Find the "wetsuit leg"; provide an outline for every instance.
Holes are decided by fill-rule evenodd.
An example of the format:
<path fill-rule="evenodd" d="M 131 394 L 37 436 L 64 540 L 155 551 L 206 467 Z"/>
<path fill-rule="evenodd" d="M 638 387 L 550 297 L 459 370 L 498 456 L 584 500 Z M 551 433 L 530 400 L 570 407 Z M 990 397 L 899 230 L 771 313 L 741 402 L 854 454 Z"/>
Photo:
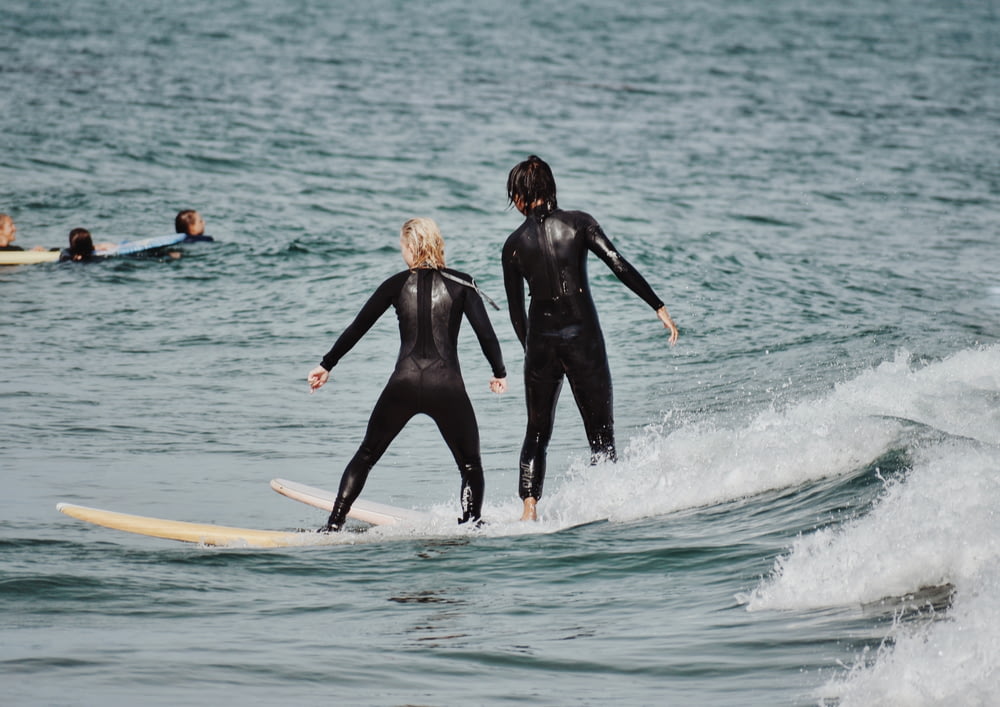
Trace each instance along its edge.
<path fill-rule="evenodd" d="M 345 522 L 347 513 L 363 489 L 370 471 L 405 425 L 416 413 L 413 403 L 415 396 L 406 390 L 411 386 L 391 380 L 380 396 L 370 417 L 364 440 L 343 472 L 336 500 L 326 527 L 331 530 L 339 530 Z"/>
<path fill-rule="evenodd" d="M 525 357 L 525 392 L 527 411 L 527 426 L 520 457 L 519 495 L 521 499 L 529 498 L 540 499 L 542 493 L 546 468 L 546 455 L 554 424 L 555 411 L 563 380 L 564 368 L 558 359 L 554 342 L 546 341 L 546 337 L 537 337 L 542 341 L 530 341 Z"/>
<path fill-rule="evenodd" d="M 479 431 L 474 410 L 459 377 L 448 389 L 439 389 L 429 396 L 434 402 L 425 410 L 434 420 L 460 471 L 461 479 L 460 500 L 463 514 L 459 522 L 480 520 L 485 484 L 481 461 Z"/>
<path fill-rule="evenodd" d="M 592 456 L 592 463 L 606 459 L 612 461 L 617 461 L 614 431 L 613 412 L 613 387 L 603 339 L 599 331 L 576 344 L 567 347 L 561 352 L 568 380 L 583 421 Z"/>

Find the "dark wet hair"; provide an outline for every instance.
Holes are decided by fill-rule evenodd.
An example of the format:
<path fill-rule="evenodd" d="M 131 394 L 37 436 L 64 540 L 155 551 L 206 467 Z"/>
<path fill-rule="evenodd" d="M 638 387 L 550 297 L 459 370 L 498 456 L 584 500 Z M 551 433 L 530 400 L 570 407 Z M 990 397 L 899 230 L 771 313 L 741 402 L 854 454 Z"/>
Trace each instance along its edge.
<path fill-rule="evenodd" d="M 508 175 L 507 188 L 509 203 L 516 206 L 516 200 L 520 200 L 527 208 L 539 201 L 543 202 L 548 213 L 557 208 L 556 189 L 555 180 L 549 165 L 536 155 L 531 155 L 525 160 L 515 166 Z"/>
<path fill-rule="evenodd" d="M 95 249 L 93 243 L 91 234 L 88 230 L 81 228 L 75 228 L 69 232 L 69 254 L 73 260 L 81 260 L 90 257 Z"/>
<path fill-rule="evenodd" d="M 191 235 L 190 230 L 197 218 L 198 214 L 197 210 L 181 210 L 175 218 L 175 232 Z"/>

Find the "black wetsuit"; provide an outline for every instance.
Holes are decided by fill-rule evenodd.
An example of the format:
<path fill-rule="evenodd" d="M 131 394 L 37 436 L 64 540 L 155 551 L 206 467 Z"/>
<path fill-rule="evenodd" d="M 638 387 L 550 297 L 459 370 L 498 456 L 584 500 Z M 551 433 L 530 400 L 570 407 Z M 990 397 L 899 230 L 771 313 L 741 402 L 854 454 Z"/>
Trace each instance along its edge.
<path fill-rule="evenodd" d="M 586 264 L 588 251 L 596 254 L 620 280 L 655 310 L 664 305 L 645 280 L 616 250 L 595 219 L 585 212 L 552 210 L 544 206 L 535 209 L 504 244 L 502 262 L 511 322 L 525 351 L 524 372 L 528 420 L 525 438 L 521 451 L 519 497 L 540 499 L 544 480 L 546 451 L 552 431 L 556 406 L 564 374 L 568 379 L 582 417 L 593 457 L 616 459 L 613 417 L 613 392 L 603 336 L 588 284 Z M 524 282 L 529 286 L 530 310 L 525 313 Z"/>
<path fill-rule="evenodd" d="M 68 247 L 60 250 L 59 262 L 75 261 L 75 256 Z M 90 262 L 96 259 L 93 254 L 97 251 L 92 251 L 88 254 L 81 257 L 77 262 Z"/>
<path fill-rule="evenodd" d="M 336 502 L 328 526 L 335 530 L 342 525 L 351 506 L 361 492 L 371 469 L 405 425 L 415 414 L 424 413 L 434 419 L 458 466 L 462 477 L 461 496 L 463 522 L 480 518 L 484 489 L 477 421 L 461 375 L 457 350 L 457 339 L 463 315 L 469 319 L 495 377 L 503 379 L 506 375 L 500 347 L 482 301 L 476 290 L 441 275 L 437 270 L 425 268 L 400 272 L 383 282 L 323 359 L 321 365 L 329 371 L 351 349 L 391 305 L 397 310 L 401 342 L 396 366 L 371 415 L 363 442 L 343 473 Z M 471 285 L 471 276 L 452 270 L 446 272 Z"/>

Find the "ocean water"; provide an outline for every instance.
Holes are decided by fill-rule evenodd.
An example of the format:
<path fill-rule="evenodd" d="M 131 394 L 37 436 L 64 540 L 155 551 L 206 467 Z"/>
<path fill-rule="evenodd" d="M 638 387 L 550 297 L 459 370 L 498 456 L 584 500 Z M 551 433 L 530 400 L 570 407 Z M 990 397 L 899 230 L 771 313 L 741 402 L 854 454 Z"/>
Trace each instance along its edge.
<path fill-rule="evenodd" d="M 401 2 L 4 0 L 0 25 L 0 210 L 15 216 L 21 246 L 63 246 L 70 228 L 85 226 L 103 241 L 168 234 L 178 209 L 198 208 L 217 243 L 185 246 L 182 255 L 0 268 L 2 479 L 0 498 L 0 685 L 5 705 L 349 704 L 354 705 L 997 705 L 1000 692 L 1000 103 L 1000 20 L 993 0 L 687 1 L 660 3 Z M 589 210 L 667 303 L 682 332 L 672 349 L 652 313 L 594 259 L 590 271 L 614 375 L 620 463 L 588 466 L 582 427 L 567 389 L 559 408 L 540 523 L 517 523 L 516 468 L 524 421 L 521 354 L 505 312 L 491 312 L 511 373 L 507 396 L 488 393 L 489 370 L 467 326 L 459 350 L 482 432 L 489 526 L 474 533 L 455 526 L 459 479 L 432 422 L 414 419 L 373 472 L 363 497 L 432 512 L 424 527 L 347 532 L 317 546 L 272 550 L 196 547 L 89 526 L 57 513 L 60 500 L 167 518 L 276 529 L 318 527 L 325 514 L 272 493 L 267 481 L 279 476 L 334 489 L 395 359 L 395 321 L 387 314 L 313 396 L 304 378 L 379 282 L 402 268 L 397 229 L 409 216 L 430 215 L 443 227 L 450 265 L 469 272 L 503 305 L 499 247 L 520 220 L 504 200 L 507 170 L 533 152 L 554 166 L 562 207 Z"/>

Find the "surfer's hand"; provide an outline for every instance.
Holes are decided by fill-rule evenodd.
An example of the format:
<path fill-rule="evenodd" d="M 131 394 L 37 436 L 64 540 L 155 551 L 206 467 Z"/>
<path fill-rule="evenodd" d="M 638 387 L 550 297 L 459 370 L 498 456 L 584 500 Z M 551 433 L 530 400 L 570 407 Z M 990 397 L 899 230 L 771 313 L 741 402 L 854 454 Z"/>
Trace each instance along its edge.
<path fill-rule="evenodd" d="M 490 389 L 493 393 L 500 394 L 507 392 L 508 388 L 507 385 L 506 378 L 500 378 L 492 377 L 489 385 Z"/>
<path fill-rule="evenodd" d="M 325 384 L 328 380 L 329 376 L 329 372 L 321 366 L 318 366 L 309 372 L 307 378 L 310 388 L 310 392 L 314 392 Z"/>
<path fill-rule="evenodd" d="M 664 328 L 670 330 L 669 344 L 672 346 L 676 344 L 679 334 L 678 329 L 665 306 L 661 306 L 656 312 L 657 316 L 663 324 Z"/>

